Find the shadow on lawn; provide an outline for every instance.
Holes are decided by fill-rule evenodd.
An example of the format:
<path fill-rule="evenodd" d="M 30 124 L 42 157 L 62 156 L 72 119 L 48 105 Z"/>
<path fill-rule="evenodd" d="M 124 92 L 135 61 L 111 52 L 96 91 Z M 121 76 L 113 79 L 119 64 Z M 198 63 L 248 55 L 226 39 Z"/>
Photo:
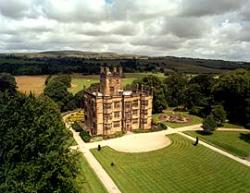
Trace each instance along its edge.
<path fill-rule="evenodd" d="M 199 130 L 194 132 L 196 132 L 196 133 L 204 136 L 208 136 L 214 134 L 212 132 L 208 132 L 203 130 Z"/>
<path fill-rule="evenodd" d="M 245 141 L 246 142 L 250 144 L 250 133 L 240 133 L 240 139 Z"/>

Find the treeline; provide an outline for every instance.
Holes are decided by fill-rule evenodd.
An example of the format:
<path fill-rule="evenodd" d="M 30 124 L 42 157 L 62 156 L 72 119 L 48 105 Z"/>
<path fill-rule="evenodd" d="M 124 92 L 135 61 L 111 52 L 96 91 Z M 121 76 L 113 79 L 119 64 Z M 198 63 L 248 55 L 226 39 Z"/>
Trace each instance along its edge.
<path fill-rule="evenodd" d="M 153 87 L 154 91 L 153 108 L 153 113 L 160 113 L 169 106 L 180 108 L 187 110 L 192 114 L 205 118 L 212 115 L 219 125 L 223 120 L 226 115 L 230 122 L 240 124 L 250 128 L 250 71 L 244 70 L 237 70 L 235 71 L 229 72 L 217 77 L 210 75 L 199 75 L 191 77 L 181 73 L 174 73 L 162 80 L 155 76 L 149 76 L 142 78 L 144 79 L 134 81 L 129 87 L 134 89 L 138 84 L 142 84 L 149 88 Z"/>
<path fill-rule="evenodd" d="M 70 150 L 71 145 L 69 132 L 66 128 L 62 120 L 60 112 L 56 103 L 48 97 L 43 95 L 37 97 L 31 94 L 27 95 L 19 93 L 16 89 L 16 83 L 14 78 L 7 74 L 0 74 L 0 163 L 0 192 L 13 193 L 19 192 L 26 193 L 35 193 L 56 192 L 61 193 L 70 192 L 74 193 L 79 192 L 76 182 L 76 177 L 78 174 L 78 159 L 77 154 Z"/>
<path fill-rule="evenodd" d="M 74 95 L 67 90 L 71 87 L 71 79 L 70 75 L 66 74 L 58 74 L 60 75 L 52 76 L 48 76 L 45 82 L 46 87 L 45 87 L 44 91 L 44 95 L 49 97 L 58 105 L 58 109 L 62 112 L 70 111 L 79 108 L 83 108 L 84 104 L 84 90 L 81 90 Z"/>
<path fill-rule="evenodd" d="M 250 63 L 242 62 L 231 62 L 219 60 L 214 60 L 196 59 L 188 58 L 166 57 L 156 57 L 145 59 L 89 59 L 77 57 L 40 57 L 30 58 L 22 56 L 9 55 L 0 55 L 0 72 L 4 72 L 9 73 L 15 75 L 36 75 L 66 73 L 98 74 L 100 65 L 105 63 L 111 65 L 122 65 L 125 72 L 141 72 L 145 71 L 156 72 L 161 72 L 166 73 L 170 72 L 197 73 L 218 73 L 239 68 L 250 68 Z"/>

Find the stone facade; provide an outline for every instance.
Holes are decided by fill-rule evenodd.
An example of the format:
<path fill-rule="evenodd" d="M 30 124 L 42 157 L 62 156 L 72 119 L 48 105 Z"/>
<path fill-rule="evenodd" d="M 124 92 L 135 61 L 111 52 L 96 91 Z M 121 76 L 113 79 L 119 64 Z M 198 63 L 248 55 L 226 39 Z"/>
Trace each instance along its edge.
<path fill-rule="evenodd" d="M 100 88 L 93 90 L 87 90 L 85 93 L 85 126 L 92 136 L 99 135 L 109 135 L 113 134 L 117 132 L 123 132 L 132 131 L 136 129 L 150 129 L 152 120 L 152 101 L 153 97 L 151 91 L 144 90 L 142 86 L 140 90 L 138 86 L 135 91 L 129 90 L 122 90 L 122 68 L 114 67 L 112 71 L 110 71 L 109 67 L 103 67 L 102 65 L 100 76 Z"/>

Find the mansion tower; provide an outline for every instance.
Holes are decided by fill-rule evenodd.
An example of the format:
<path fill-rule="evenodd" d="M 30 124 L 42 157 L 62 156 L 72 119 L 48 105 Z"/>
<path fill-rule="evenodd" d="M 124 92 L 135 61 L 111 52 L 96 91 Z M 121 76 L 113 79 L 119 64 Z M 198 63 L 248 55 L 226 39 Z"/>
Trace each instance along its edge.
<path fill-rule="evenodd" d="M 100 88 L 92 88 L 88 89 L 85 93 L 85 103 L 84 107 L 85 113 L 85 126 L 92 136 L 99 135 L 109 135 L 113 134 L 117 132 L 123 132 L 132 131 L 138 129 L 150 129 L 152 120 L 152 98 L 153 100 L 152 91 L 144 90 L 142 85 L 139 90 L 139 86 L 134 90 L 123 90 L 122 83 L 122 67 L 113 67 L 112 71 L 110 71 L 109 67 L 101 66 L 100 79 Z"/>

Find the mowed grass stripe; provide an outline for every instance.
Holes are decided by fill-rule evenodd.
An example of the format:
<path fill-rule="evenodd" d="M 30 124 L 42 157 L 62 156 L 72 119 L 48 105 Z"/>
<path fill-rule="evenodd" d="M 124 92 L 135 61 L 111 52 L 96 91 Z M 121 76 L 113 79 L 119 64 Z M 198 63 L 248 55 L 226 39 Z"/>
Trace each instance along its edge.
<path fill-rule="evenodd" d="M 201 145 L 195 146 L 192 145 L 193 142 L 176 134 L 168 136 L 172 141 L 171 145 L 161 150 L 144 153 L 124 153 L 118 152 L 108 147 L 104 147 L 99 153 L 96 149 L 91 151 L 100 162 L 118 186 L 123 193 L 147 193 L 151 192 L 158 193 L 162 192 L 166 193 L 171 192 L 202 192 L 207 193 L 214 192 L 237 193 L 235 192 L 247 193 L 250 189 L 250 171 L 249 167 L 240 164 Z M 114 161 L 115 167 L 109 164 Z"/>
<path fill-rule="evenodd" d="M 183 133 L 185 133 L 191 136 L 196 137 L 196 136 L 208 143 L 226 151 L 229 153 L 233 154 L 242 158 L 246 158 L 246 157 L 250 156 L 250 143 L 245 140 L 241 139 L 241 137 L 245 135 L 250 134 L 250 132 L 240 131 L 217 131 L 210 135 L 203 135 L 195 131 L 187 131 Z"/>

